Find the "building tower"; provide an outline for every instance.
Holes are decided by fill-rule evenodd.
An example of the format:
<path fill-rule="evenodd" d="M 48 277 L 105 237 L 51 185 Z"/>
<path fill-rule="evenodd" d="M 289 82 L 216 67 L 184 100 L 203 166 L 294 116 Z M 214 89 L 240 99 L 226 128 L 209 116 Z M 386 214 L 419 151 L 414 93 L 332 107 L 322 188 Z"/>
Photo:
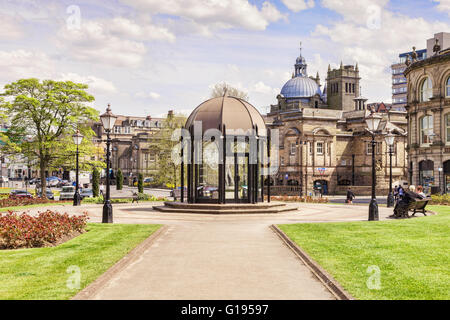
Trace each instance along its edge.
<path fill-rule="evenodd" d="M 333 109 L 347 111 L 353 111 L 355 108 L 355 104 L 354 99 L 358 97 L 360 88 L 359 85 L 360 81 L 358 65 L 357 63 L 356 66 L 350 65 L 345 65 L 341 62 L 339 69 L 332 69 L 329 67 L 327 75 L 327 102 L 330 109 Z"/>
<path fill-rule="evenodd" d="M 354 110 L 366 110 L 366 105 L 365 105 L 368 99 L 363 97 L 361 94 L 361 89 L 360 87 L 359 93 L 360 91 L 360 95 L 357 97 L 352 100 L 354 100 L 354 104 L 355 106 Z"/>

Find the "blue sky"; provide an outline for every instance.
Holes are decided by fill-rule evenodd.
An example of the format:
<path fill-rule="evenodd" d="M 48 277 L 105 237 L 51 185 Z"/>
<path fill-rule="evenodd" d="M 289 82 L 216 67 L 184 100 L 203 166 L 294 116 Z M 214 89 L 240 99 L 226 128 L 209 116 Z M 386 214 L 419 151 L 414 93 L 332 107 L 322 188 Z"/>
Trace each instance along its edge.
<path fill-rule="evenodd" d="M 319 74 L 323 85 L 328 65 L 359 63 L 363 94 L 372 102 L 391 102 L 391 78 L 389 66 L 401 52 L 408 51 L 412 46 L 425 47 L 427 39 L 440 31 L 450 32 L 450 0 L 415 0 L 411 1 L 367 0 L 356 1 L 330 0 L 170 0 L 63 1 L 0 0 L 2 25 L 0 48 L 0 86 L 20 78 L 31 77 L 71 80 L 86 83 L 96 98 L 94 107 L 102 111 L 110 102 L 114 112 L 120 114 L 161 116 L 171 109 L 187 114 L 210 95 L 211 86 L 223 80 L 249 93 L 251 103 L 264 112 L 269 105 L 276 102 L 276 96 L 293 71 L 293 64 L 299 52 L 299 41 L 303 42 L 303 54 L 307 61 L 309 75 Z"/>

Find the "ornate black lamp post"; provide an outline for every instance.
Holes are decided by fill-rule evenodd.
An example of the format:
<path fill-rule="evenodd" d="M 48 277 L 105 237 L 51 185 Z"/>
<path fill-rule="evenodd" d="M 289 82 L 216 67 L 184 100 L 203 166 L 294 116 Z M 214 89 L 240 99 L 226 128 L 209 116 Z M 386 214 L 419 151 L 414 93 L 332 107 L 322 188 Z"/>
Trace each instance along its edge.
<path fill-rule="evenodd" d="M 106 194 L 103 208 L 103 212 L 102 223 L 113 223 L 113 212 L 110 197 L 110 145 L 111 143 L 110 134 L 118 117 L 111 112 L 110 104 L 109 103 L 105 113 L 100 116 L 102 124 L 107 136 L 106 145 L 106 162 L 107 166 L 106 171 Z"/>
<path fill-rule="evenodd" d="M 77 132 L 72 136 L 74 142 L 77 147 L 76 152 L 76 185 L 75 192 L 73 200 L 73 205 L 75 206 L 79 206 L 81 201 L 81 197 L 79 191 L 79 146 L 81 143 L 83 139 L 83 135 L 80 134 L 79 130 L 77 130 Z"/>
<path fill-rule="evenodd" d="M 375 160 L 376 146 L 375 135 L 379 125 L 381 121 L 381 117 L 373 113 L 365 119 L 368 128 L 367 128 L 372 137 L 371 146 L 372 144 L 372 192 L 371 201 L 369 207 L 369 216 L 368 221 L 379 221 L 378 205 L 376 199 L 376 173 L 375 164 L 376 164 Z"/>
<path fill-rule="evenodd" d="M 393 207 L 394 205 L 394 197 L 392 191 L 392 163 L 393 147 L 395 136 L 390 132 L 385 136 L 385 140 L 387 145 L 389 149 L 390 169 L 389 178 L 389 193 L 387 199 L 387 207 Z"/>

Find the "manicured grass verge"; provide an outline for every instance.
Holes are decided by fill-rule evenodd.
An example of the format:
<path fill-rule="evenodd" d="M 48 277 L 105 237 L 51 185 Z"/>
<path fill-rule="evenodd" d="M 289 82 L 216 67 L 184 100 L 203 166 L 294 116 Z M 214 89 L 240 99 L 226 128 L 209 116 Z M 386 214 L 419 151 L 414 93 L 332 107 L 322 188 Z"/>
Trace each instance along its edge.
<path fill-rule="evenodd" d="M 430 210 L 438 212 L 438 215 L 421 218 L 374 222 L 324 223 L 280 225 L 280 229 L 284 232 L 337 280 L 351 295 L 358 299 L 450 299 L 450 206 L 430 206 Z M 373 269 L 368 271 L 368 266 L 377 266 L 380 270 L 380 289 L 369 289 L 366 283 L 375 284 L 376 276 Z"/>
<path fill-rule="evenodd" d="M 98 224 L 89 223 L 87 228 L 88 232 L 61 245 L 56 247 L 14 250 L 0 250 L 0 300 L 5 299 L 69 299 L 93 281 L 140 243 L 158 229 L 161 225 L 140 225 Z M 67 273 L 67 269 L 71 266 L 76 266 L 80 268 L 81 274 L 81 282 L 80 289 L 68 289 L 67 284 L 68 278 L 74 274 Z"/>

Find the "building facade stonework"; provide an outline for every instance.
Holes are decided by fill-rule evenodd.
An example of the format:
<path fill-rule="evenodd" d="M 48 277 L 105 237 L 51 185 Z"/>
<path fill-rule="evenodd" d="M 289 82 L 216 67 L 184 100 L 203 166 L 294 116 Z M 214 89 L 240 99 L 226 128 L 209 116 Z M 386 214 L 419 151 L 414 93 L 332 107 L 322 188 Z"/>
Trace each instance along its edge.
<path fill-rule="evenodd" d="M 404 71 L 408 82 L 408 103 L 406 107 L 408 112 L 408 127 L 409 177 L 410 183 L 424 186 L 428 192 L 450 192 L 450 48 L 442 49 L 439 44 L 427 59 L 413 63 Z"/>
<path fill-rule="evenodd" d="M 150 178 L 158 174 L 159 169 L 158 164 L 159 156 L 158 156 L 160 140 L 160 136 L 158 134 L 163 126 L 165 118 L 153 118 L 149 116 L 145 117 L 127 116 L 119 115 L 111 134 L 112 143 L 111 144 L 111 167 L 114 177 L 120 167 L 123 174 L 125 184 L 129 184 L 136 180 L 139 174 Z M 104 141 L 106 140 L 106 135 L 100 122 L 92 124 L 92 127 L 96 135 L 95 143 L 100 144 L 106 148 Z M 169 110 L 169 115 L 173 112 Z"/>
<path fill-rule="evenodd" d="M 365 98 L 361 96 L 358 65 L 342 65 L 336 70 L 329 67 L 324 89 L 320 90 L 320 81 L 318 75 L 314 78 L 307 76 L 306 60 L 301 56 L 296 60 L 294 77 L 285 84 L 277 98 L 278 103 L 272 106 L 266 118 L 269 127 L 279 130 L 279 171 L 272 181 L 274 191 L 281 194 L 308 195 L 318 191 L 325 194 L 344 194 L 350 185 L 357 195 L 370 194 L 372 150 L 371 137 L 366 130 L 365 118 L 373 111 L 367 108 Z M 389 110 L 380 114 L 383 119 L 379 127 L 383 133 L 390 131 L 396 135 L 392 165 L 394 184 L 405 183 L 407 176 L 406 132 L 407 123 L 405 111 Z M 380 134 L 376 138 L 376 163 L 377 191 L 387 193 L 389 181 L 389 155 L 384 136 Z"/>

